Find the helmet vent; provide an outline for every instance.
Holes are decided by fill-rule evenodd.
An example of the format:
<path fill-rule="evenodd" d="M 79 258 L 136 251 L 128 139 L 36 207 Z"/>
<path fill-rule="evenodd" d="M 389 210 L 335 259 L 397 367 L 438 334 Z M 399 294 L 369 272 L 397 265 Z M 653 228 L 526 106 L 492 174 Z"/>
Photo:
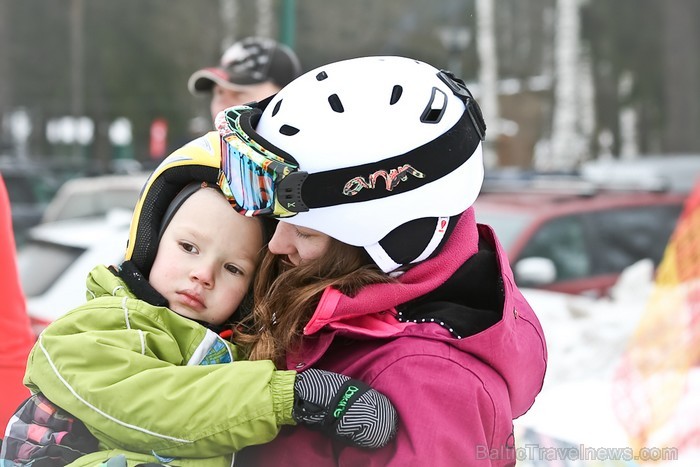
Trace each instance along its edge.
<path fill-rule="evenodd" d="M 344 112 L 344 108 L 340 99 L 337 94 L 333 94 L 328 97 L 328 101 L 333 111 L 337 112 L 338 113 L 342 113 Z"/>
<path fill-rule="evenodd" d="M 322 81 L 328 78 L 328 76 L 326 72 L 324 71 L 322 71 L 316 75 L 316 80 L 318 81 Z"/>
<path fill-rule="evenodd" d="M 390 101 L 390 105 L 394 105 L 400 98 L 402 94 L 403 88 L 399 85 L 395 85 L 392 90 L 391 98 Z"/>
<path fill-rule="evenodd" d="M 284 124 L 280 127 L 279 132 L 282 134 L 288 136 L 292 136 L 296 134 L 300 131 L 299 129 L 289 125 L 285 124 Z"/>
<path fill-rule="evenodd" d="M 274 107 L 273 111 L 272 112 L 272 116 L 275 116 L 279 111 L 282 103 L 282 99 L 278 101 Z"/>
<path fill-rule="evenodd" d="M 420 118 L 420 122 L 433 124 L 438 123 L 441 119 L 445 111 L 447 104 L 447 96 L 443 91 L 437 88 L 433 87 L 431 97 L 429 102 L 422 114 Z"/>

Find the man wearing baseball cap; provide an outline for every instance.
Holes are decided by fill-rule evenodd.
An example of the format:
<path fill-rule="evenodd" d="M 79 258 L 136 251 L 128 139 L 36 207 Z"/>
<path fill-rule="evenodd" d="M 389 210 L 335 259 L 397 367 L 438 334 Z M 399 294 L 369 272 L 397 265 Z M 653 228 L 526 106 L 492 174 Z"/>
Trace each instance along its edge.
<path fill-rule="evenodd" d="M 207 67 L 194 72 L 188 80 L 188 89 L 194 95 L 211 94 L 210 112 L 213 120 L 220 111 L 229 107 L 263 99 L 277 92 L 302 73 L 298 57 L 290 48 L 270 38 L 258 37 L 247 37 L 236 42 L 227 49 L 222 56 L 218 67 Z"/>

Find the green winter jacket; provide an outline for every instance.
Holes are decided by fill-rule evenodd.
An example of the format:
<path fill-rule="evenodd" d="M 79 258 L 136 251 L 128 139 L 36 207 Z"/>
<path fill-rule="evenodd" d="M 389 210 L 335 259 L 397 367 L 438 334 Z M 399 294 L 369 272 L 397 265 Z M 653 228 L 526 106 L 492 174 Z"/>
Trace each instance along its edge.
<path fill-rule="evenodd" d="M 156 307 L 136 298 L 120 279 L 103 266 L 97 266 L 88 277 L 88 302 L 58 319 L 40 335 L 28 361 L 25 383 L 34 392 L 42 392 L 50 400 L 82 421 L 99 440 L 102 451 L 81 458 L 70 465 L 95 465 L 120 453 L 126 454 L 131 466 L 141 462 L 156 462 L 155 453 L 162 458 L 177 458 L 173 465 L 231 465 L 232 454 L 246 446 L 268 442 L 276 436 L 281 425 L 294 424 L 292 417 L 294 371 L 277 371 L 271 361 L 237 361 L 237 349 L 212 331 L 163 307 Z"/>

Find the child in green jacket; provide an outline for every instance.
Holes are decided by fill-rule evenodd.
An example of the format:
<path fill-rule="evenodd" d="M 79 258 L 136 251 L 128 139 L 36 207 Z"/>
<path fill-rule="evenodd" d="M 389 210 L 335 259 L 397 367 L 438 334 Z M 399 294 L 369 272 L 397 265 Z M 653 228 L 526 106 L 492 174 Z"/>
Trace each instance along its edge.
<path fill-rule="evenodd" d="M 219 137 L 214 131 L 177 150 L 160 165 L 148 181 L 135 210 L 125 260 L 119 267 L 96 266 L 87 278 L 88 302 L 56 320 L 41 334 L 29 358 L 25 383 L 35 394 L 16 414 L 9 424 L 0 457 L 4 465 L 24 465 L 39 458 L 51 465 L 97 465 L 111 458 L 130 465 L 173 462 L 178 465 L 232 465 L 232 454 L 244 447 L 273 440 L 282 425 L 306 424 L 355 445 L 370 448 L 383 446 L 395 435 L 396 413 L 387 398 L 359 382 L 337 374 L 313 369 L 301 373 L 277 370 L 271 361 L 240 361 L 245 356 L 223 336 L 234 314 L 249 306 L 248 299 L 251 282 L 268 234 L 261 220 L 236 214 L 216 186 L 220 156 Z M 348 401 L 343 397 L 347 392 L 357 394 Z M 90 432 L 83 431 L 81 421 Z"/>

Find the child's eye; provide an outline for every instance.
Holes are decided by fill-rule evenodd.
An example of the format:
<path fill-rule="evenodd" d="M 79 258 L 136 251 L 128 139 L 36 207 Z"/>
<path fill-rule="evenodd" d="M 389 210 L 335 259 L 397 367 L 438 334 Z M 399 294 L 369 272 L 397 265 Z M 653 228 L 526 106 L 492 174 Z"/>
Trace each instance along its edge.
<path fill-rule="evenodd" d="M 312 237 L 311 236 L 310 234 L 307 234 L 301 231 L 297 228 L 295 230 L 297 237 L 305 239 L 308 238 Z"/>
<path fill-rule="evenodd" d="M 225 264 L 225 269 L 229 272 L 235 275 L 243 275 L 243 271 L 236 266 L 232 264 L 227 264 L 226 266 Z"/>
<path fill-rule="evenodd" d="M 180 243 L 180 247 L 185 251 L 189 253 L 197 253 L 198 251 L 196 247 L 192 244 L 188 242 L 182 241 Z"/>

